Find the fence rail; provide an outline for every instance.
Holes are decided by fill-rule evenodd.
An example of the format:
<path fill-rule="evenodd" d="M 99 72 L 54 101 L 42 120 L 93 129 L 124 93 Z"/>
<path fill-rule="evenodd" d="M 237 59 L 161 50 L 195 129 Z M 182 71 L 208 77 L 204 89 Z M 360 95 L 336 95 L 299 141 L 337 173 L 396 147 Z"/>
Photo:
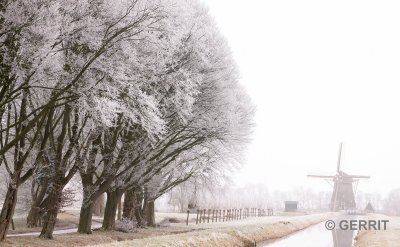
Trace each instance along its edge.
<path fill-rule="evenodd" d="M 269 209 L 247 208 L 243 208 L 241 209 L 197 209 L 196 224 L 205 223 L 223 222 L 230 221 L 245 219 L 250 217 L 254 217 L 273 216 L 273 209 Z M 188 219 L 187 222 L 188 225 Z M 189 215 L 189 210 L 188 213 Z"/>

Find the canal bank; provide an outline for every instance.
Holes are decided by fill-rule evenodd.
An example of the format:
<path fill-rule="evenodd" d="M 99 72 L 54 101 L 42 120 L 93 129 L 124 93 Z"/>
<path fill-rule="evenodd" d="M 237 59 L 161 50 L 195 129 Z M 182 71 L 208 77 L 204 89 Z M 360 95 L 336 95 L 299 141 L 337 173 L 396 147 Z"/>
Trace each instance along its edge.
<path fill-rule="evenodd" d="M 297 247 L 301 246 L 314 247 L 354 247 L 355 238 L 357 234 L 357 230 L 346 227 L 346 223 L 354 221 L 355 222 L 359 220 L 361 216 L 353 215 L 341 215 L 336 218 L 328 220 L 309 227 L 303 230 L 294 233 L 277 240 L 272 240 L 257 244 L 258 247 Z"/>
<path fill-rule="evenodd" d="M 245 247 L 254 246 L 254 242 L 258 243 L 264 241 L 271 239 L 281 238 L 295 232 L 329 219 L 335 218 L 338 214 L 334 213 L 324 213 L 322 214 L 315 214 L 298 216 L 284 217 L 265 217 L 262 219 L 251 219 L 235 223 L 231 223 L 209 226 L 213 228 L 205 229 L 197 228 L 187 233 L 149 238 L 98 245 L 98 247 L 112 246 L 117 247 L 128 246 L 132 247 L 136 246 L 159 247 L 157 246 L 180 247 Z M 208 227 L 205 225 L 200 227 Z"/>
<path fill-rule="evenodd" d="M 383 215 L 375 214 L 376 215 L 371 215 L 370 219 L 383 220 L 389 220 L 389 223 L 387 229 L 375 230 L 365 231 L 367 230 L 360 231 L 356 237 L 356 242 L 354 247 L 400 247 L 400 217 L 391 217 Z"/>

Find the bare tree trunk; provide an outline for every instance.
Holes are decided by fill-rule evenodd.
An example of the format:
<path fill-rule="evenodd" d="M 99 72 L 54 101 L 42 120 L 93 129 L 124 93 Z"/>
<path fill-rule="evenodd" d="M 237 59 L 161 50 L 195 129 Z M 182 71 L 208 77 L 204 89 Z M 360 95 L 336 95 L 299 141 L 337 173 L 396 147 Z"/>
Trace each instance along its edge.
<path fill-rule="evenodd" d="M 27 227 L 30 228 L 38 227 L 40 222 L 40 220 L 43 214 L 41 208 L 42 208 L 43 200 L 45 196 L 47 188 L 47 184 L 46 182 L 46 186 L 42 186 L 38 185 L 37 191 L 34 191 L 34 184 L 32 184 L 32 198 L 31 207 L 27 217 Z"/>
<path fill-rule="evenodd" d="M 105 194 L 103 193 L 96 201 L 93 207 L 93 214 L 97 216 L 102 216 L 104 215 L 105 205 Z"/>
<path fill-rule="evenodd" d="M 105 230 L 114 230 L 115 228 L 115 222 L 118 203 L 121 198 L 122 193 L 121 193 L 117 190 L 118 191 L 107 192 L 107 199 L 102 227 Z"/>
<path fill-rule="evenodd" d="M 60 207 L 60 203 L 62 194 L 63 186 L 59 184 L 55 183 L 54 183 L 50 189 L 49 187 L 49 194 L 47 198 L 48 203 L 47 204 L 48 206 L 45 213 L 44 218 L 42 230 L 40 236 L 40 238 L 51 239 L 53 238 L 53 233 L 57 219 L 57 217 Z"/>
<path fill-rule="evenodd" d="M 139 207 L 136 206 L 134 210 L 134 214 L 137 224 L 138 227 L 145 227 L 145 223 L 143 222 L 145 222 L 143 218 L 142 211 Z"/>
<path fill-rule="evenodd" d="M 142 203 L 143 197 L 143 193 L 140 192 L 140 193 L 135 192 L 134 195 L 134 215 L 137 222 L 138 227 L 145 227 L 145 221 L 143 217 Z"/>
<path fill-rule="evenodd" d="M 135 191 L 133 189 L 125 192 L 124 197 L 123 209 L 123 213 L 122 217 L 125 219 L 133 220 L 134 214 L 135 195 Z"/>
<path fill-rule="evenodd" d="M 92 232 L 91 226 L 92 222 L 92 215 L 93 207 L 93 203 L 88 202 L 88 203 L 82 205 L 80 212 L 80 215 L 78 228 L 78 232 L 81 233 L 91 234 Z"/>
<path fill-rule="evenodd" d="M 154 201 L 147 201 L 144 206 L 143 213 L 146 223 L 147 226 L 154 227 L 156 226 L 155 220 L 155 216 Z"/>
<path fill-rule="evenodd" d="M 91 226 L 92 222 L 93 207 L 95 202 L 103 193 L 98 194 L 95 198 L 95 192 L 90 189 L 93 184 L 93 174 L 86 174 L 81 172 L 81 177 L 83 189 L 83 201 L 81 206 L 79 222 L 78 228 L 78 232 L 81 233 L 91 234 L 92 232 Z M 90 164 L 94 164 L 97 153 L 101 143 L 101 134 L 96 133 L 96 138 L 92 142 L 93 146 L 91 151 L 89 153 L 89 159 L 87 162 Z M 95 169 L 90 165 L 89 165 L 90 169 Z"/>
<path fill-rule="evenodd" d="M 40 209 L 41 208 L 37 206 L 33 204 L 34 205 L 32 205 L 27 217 L 27 226 L 28 228 L 32 228 L 40 226 L 39 224 L 41 216 Z"/>
<path fill-rule="evenodd" d="M 11 178 L 1 212 L 0 217 L 0 242 L 4 240 L 7 234 L 9 227 L 12 222 L 12 219 L 17 201 L 17 196 L 18 188 L 25 180 L 33 174 L 28 172 L 21 178 L 21 174 L 23 166 L 27 156 L 23 151 L 25 147 L 25 134 L 19 134 L 26 128 L 25 124 L 21 124 L 16 130 L 15 135 L 19 135 L 22 137 L 14 146 L 15 150 L 14 159 L 14 173 L 8 172 Z M 20 118 L 24 118 L 26 115 L 27 99 L 28 91 L 26 88 L 23 92 L 23 97 L 21 103 L 20 114 Z"/>
<path fill-rule="evenodd" d="M 17 199 L 17 193 L 18 189 L 16 185 L 14 184 L 9 184 L 6 196 L 3 205 L 0 216 L 0 241 L 4 240 L 7 234 L 14 212 Z"/>

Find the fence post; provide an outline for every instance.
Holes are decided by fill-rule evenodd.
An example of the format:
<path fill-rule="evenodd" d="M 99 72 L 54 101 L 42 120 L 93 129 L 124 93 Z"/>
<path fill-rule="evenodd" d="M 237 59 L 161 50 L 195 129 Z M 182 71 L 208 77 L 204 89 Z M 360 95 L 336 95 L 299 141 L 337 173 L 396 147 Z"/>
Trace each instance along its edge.
<path fill-rule="evenodd" d="M 209 208 L 208 211 L 207 223 L 209 223 L 210 219 L 210 214 L 211 210 Z"/>
<path fill-rule="evenodd" d="M 189 219 L 189 208 L 187 211 L 187 216 L 186 225 L 188 225 Z"/>
<path fill-rule="evenodd" d="M 196 222 L 196 224 L 198 224 L 199 214 L 199 209 L 197 209 Z"/>

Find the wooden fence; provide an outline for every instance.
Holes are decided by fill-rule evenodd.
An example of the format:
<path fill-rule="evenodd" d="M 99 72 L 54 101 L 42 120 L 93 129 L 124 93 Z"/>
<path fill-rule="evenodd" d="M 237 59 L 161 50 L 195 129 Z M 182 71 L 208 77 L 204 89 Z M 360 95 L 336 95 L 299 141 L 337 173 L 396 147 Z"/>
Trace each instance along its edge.
<path fill-rule="evenodd" d="M 254 217 L 273 216 L 273 209 L 269 209 L 265 210 L 266 209 L 248 208 L 242 209 L 197 209 L 196 224 L 205 223 L 224 222 L 245 219 L 250 217 Z M 187 222 L 188 225 L 188 219 Z M 188 213 L 189 215 L 189 210 Z"/>

